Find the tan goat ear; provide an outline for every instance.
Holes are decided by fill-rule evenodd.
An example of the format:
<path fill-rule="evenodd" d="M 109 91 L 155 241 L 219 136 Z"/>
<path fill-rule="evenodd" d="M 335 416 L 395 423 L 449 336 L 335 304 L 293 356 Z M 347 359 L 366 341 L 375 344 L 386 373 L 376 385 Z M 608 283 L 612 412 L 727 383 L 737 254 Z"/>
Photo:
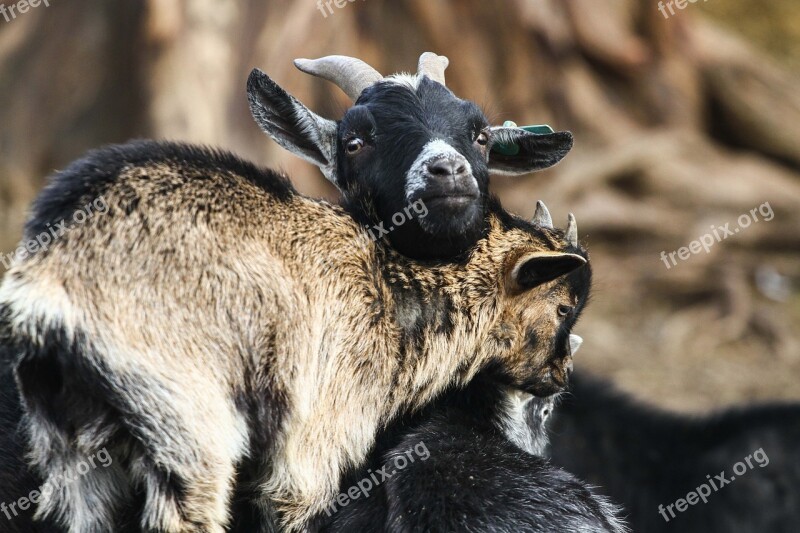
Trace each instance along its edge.
<path fill-rule="evenodd" d="M 548 252 L 532 252 L 520 255 L 517 259 L 512 262 L 507 271 L 507 285 L 512 292 L 521 292 L 554 280 L 571 272 L 587 263 L 585 258 L 577 254 L 546 251 Z"/>

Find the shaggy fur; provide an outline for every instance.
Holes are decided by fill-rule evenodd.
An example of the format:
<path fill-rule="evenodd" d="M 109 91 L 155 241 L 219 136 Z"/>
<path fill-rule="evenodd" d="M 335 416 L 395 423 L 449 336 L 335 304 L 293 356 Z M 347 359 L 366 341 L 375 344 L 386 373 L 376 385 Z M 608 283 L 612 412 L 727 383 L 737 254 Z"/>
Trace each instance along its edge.
<path fill-rule="evenodd" d="M 576 479 L 540 458 L 547 444 L 546 422 L 553 410 L 555 397 L 530 397 L 506 385 L 502 368 L 496 366 L 485 369 L 465 388 L 451 390 L 421 411 L 397 421 L 382 433 L 367 465 L 348 476 L 340 486 L 340 493 L 345 494 L 375 478 L 372 472 L 387 471 L 388 479 L 343 505 L 334 504 L 317 518 L 322 531 L 468 531 L 472 532 L 563 531 L 621 532 L 626 530 L 618 516 L 619 510 Z M 564 321 L 555 327 L 543 328 L 529 341 L 556 347 L 549 341 L 568 337 L 588 299 L 592 270 L 584 268 L 559 280 L 566 296 L 563 301 L 552 300 L 542 312 L 553 315 L 566 306 L 570 309 Z M 427 457 L 416 457 L 408 452 L 422 446 L 429 452 Z M 397 468 L 397 458 L 403 459 L 404 468 Z"/>
<path fill-rule="evenodd" d="M 800 405 L 774 405 L 728 411 L 712 417 L 692 418 L 665 413 L 635 403 L 585 375 L 577 375 L 572 381 L 570 394 L 565 394 L 552 422 L 551 453 L 553 463 L 598 486 L 598 490 L 621 503 L 629 514 L 629 522 L 635 531 L 680 533 L 796 533 L 800 524 Z M 723 471 L 736 479 L 707 496 L 707 503 L 699 502 L 673 518 L 667 511 L 668 523 L 659 512 L 659 505 L 667 506 Z M 733 467 L 761 448 L 770 461 L 762 469 L 756 461 L 741 477 L 733 475 Z"/>
<path fill-rule="evenodd" d="M 141 494 L 145 502 L 142 527 L 172 532 L 223 531 L 237 465 L 248 459 L 259 465 L 263 506 L 277 513 L 286 530 L 300 529 L 308 518 L 324 509 L 338 486 L 341 472 L 364 460 L 378 427 L 402 411 L 424 405 L 451 383 L 465 383 L 490 361 L 501 366 L 508 385 L 531 393 L 549 394 L 564 388 L 573 361 L 568 348 L 529 342 L 561 319 L 542 308 L 567 297 L 562 286 L 551 281 L 585 264 L 584 258 L 563 249 L 563 234 L 539 228 L 506 214 L 497 204 L 490 204 L 486 220 L 488 232 L 462 263 L 420 266 L 398 255 L 382 241 L 373 242 L 343 209 L 297 195 L 285 177 L 259 169 L 228 154 L 175 144 L 146 142 L 100 149 L 58 174 L 34 204 L 25 240 L 66 219 L 100 196 L 109 209 L 75 225 L 49 247 L 15 263 L 0 289 L 0 308 L 8 315 L 11 351 L 20 355 L 17 374 L 25 406 L 33 462 L 45 479 L 55 478 L 104 446 L 113 454 L 113 466 L 93 471 L 41 501 L 37 515 L 54 517 L 75 532 L 108 531 L 123 505 Z"/>
<path fill-rule="evenodd" d="M 340 485 L 340 495 L 375 477 L 386 463 L 391 481 L 373 488 L 369 498 L 354 499 L 344 506 L 334 500 L 315 522 L 313 530 L 342 531 L 622 531 L 615 509 L 576 480 L 532 455 L 541 455 L 548 441 L 544 425 L 554 406 L 554 397 L 535 398 L 509 386 L 501 365 L 492 365 L 483 371 L 464 389 L 453 388 L 421 411 L 396 421 L 382 433 L 366 464 L 352 472 Z M 528 342 L 542 344 L 557 353 L 561 351 L 588 299 L 592 270 L 587 266 L 559 279 L 561 299 L 551 299 L 539 310 L 546 316 L 556 316 L 560 308 L 564 315 L 558 323 L 544 324 Z M 389 458 L 403 456 L 409 446 L 431 443 L 430 465 L 415 465 L 393 476 Z M 244 489 L 237 500 L 235 532 L 272 531 L 261 517 L 247 510 L 248 492 Z M 573 248 L 571 252 L 586 256 L 584 249 Z"/>
<path fill-rule="evenodd" d="M 21 426 L 23 412 L 13 373 L 13 354 L 5 349 L 8 339 L 3 337 L 6 331 L 3 326 L 6 322 L 0 314 L 0 505 L 4 506 L 0 513 L 0 531 L 7 533 L 55 533 L 59 530 L 51 525 L 46 525 L 32 521 L 35 505 L 25 511 L 17 507 L 9 508 L 11 504 L 41 487 L 43 481 L 26 465 L 25 454 L 25 441 Z"/>
<path fill-rule="evenodd" d="M 574 477 L 514 445 L 506 436 L 508 399 L 506 390 L 487 374 L 476 379 L 465 389 L 447 394 L 430 409 L 404 424 L 401 432 L 390 432 L 382 438 L 382 452 L 374 454 L 369 469 L 362 470 L 342 484 L 343 493 L 386 465 L 391 477 L 375 488 L 366 499 L 363 495 L 320 519 L 327 521 L 320 530 L 334 532 L 416 532 L 439 531 L 490 532 L 622 532 L 627 530 L 618 517 L 619 510 Z M 424 443 L 430 454 L 427 461 L 417 457 L 404 468 L 396 468 L 396 458 L 407 456 L 420 443 Z M 529 405 L 532 411 L 552 407 L 552 400 L 535 398 Z M 544 427 L 527 428 L 543 444 Z M 544 419 L 540 418 L 534 422 L 542 425 Z"/>

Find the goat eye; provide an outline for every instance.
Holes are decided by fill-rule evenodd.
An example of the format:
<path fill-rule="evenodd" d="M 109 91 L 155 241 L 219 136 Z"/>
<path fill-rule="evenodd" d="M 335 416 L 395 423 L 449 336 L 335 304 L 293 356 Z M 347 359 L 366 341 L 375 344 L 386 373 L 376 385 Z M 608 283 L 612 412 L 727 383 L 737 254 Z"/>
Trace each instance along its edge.
<path fill-rule="evenodd" d="M 564 305 L 559 305 L 557 311 L 559 316 L 564 317 L 568 316 L 571 313 L 572 309 L 570 306 Z"/>
<path fill-rule="evenodd" d="M 481 132 L 474 141 L 481 146 L 485 146 L 488 144 L 489 140 L 488 134 L 486 132 Z"/>
<path fill-rule="evenodd" d="M 351 155 L 359 152 L 363 148 L 364 144 L 363 140 L 359 138 L 354 138 L 347 141 L 345 147 L 347 153 Z"/>

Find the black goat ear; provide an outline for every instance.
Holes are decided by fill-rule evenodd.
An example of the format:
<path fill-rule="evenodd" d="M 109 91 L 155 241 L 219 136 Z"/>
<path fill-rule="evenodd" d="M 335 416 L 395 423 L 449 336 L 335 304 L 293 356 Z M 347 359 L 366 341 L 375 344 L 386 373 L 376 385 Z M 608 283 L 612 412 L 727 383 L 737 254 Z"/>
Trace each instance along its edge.
<path fill-rule="evenodd" d="M 314 113 L 278 85 L 259 69 L 254 69 L 248 78 L 247 90 L 251 113 L 262 130 L 284 148 L 319 167 L 328 180 L 336 184 L 336 150 L 337 126 L 335 122 L 324 118 Z"/>
<path fill-rule="evenodd" d="M 511 147 L 513 150 L 502 150 L 494 149 L 490 152 L 489 161 L 489 169 L 491 173 L 501 175 L 520 175 L 548 168 L 560 162 L 573 147 L 573 135 L 569 132 L 539 133 L 528 132 L 521 128 L 504 126 L 492 128 L 493 144 L 505 147 Z"/>
<path fill-rule="evenodd" d="M 533 252 L 523 254 L 512 263 L 508 269 L 507 284 L 512 292 L 520 292 L 531 289 L 540 285 L 554 280 L 571 272 L 587 263 L 585 258 L 577 254 L 554 252 Z"/>

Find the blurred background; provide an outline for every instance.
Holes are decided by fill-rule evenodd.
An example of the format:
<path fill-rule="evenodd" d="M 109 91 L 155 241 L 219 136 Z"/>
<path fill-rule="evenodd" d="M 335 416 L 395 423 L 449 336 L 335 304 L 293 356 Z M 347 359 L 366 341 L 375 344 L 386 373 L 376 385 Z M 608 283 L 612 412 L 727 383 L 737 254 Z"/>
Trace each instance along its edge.
<path fill-rule="evenodd" d="M 707 0 L 660 10 L 655 0 L 360 0 L 320 6 L 313 0 L 54 0 L 0 23 L 0 253 L 9 253 L 19 240 L 28 205 L 51 173 L 95 146 L 144 137 L 190 141 L 223 147 L 265 165 L 284 168 L 304 193 L 335 199 L 336 194 L 316 169 L 291 157 L 258 130 L 246 106 L 245 79 L 256 65 L 319 114 L 337 120 L 350 103 L 339 89 L 294 70 L 292 58 L 342 54 L 360 57 L 384 73 L 415 70 L 419 53 L 428 50 L 450 57 L 447 82 L 457 95 L 480 103 L 494 123 L 548 124 L 576 135 L 574 152 L 554 170 L 519 178 L 493 178 L 493 188 L 509 210 L 530 217 L 537 199 L 543 199 L 562 226 L 569 210 L 577 215 L 581 238 L 591 251 L 596 279 L 594 298 L 576 331 L 587 339 L 575 364 L 580 370 L 605 377 L 641 400 L 688 413 L 765 400 L 800 400 L 800 30 L 800 1 Z M 661 257 L 709 233 L 711 226 L 738 225 L 738 217 L 768 202 L 774 214 L 703 251 L 667 269 Z"/>

